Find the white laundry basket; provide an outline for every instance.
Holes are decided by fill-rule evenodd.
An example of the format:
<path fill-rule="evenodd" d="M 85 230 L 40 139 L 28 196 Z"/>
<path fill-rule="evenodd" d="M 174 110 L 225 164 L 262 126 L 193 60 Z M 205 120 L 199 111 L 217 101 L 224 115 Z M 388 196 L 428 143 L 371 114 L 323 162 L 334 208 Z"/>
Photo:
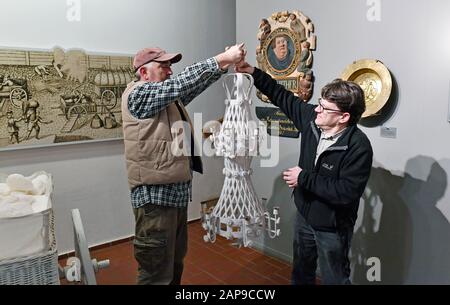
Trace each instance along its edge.
<path fill-rule="evenodd" d="M 59 284 L 58 257 L 56 243 L 53 211 L 51 207 L 51 198 L 52 186 L 51 175 L 44 172 L 38 172 L 29 177 L 35 177 L 42 174 L 48 175 L 50 186 L 47 191 L 49 202 L 48 208 L 36 213 L 18 217 L 12 217 L 0 218 L 0 285 L 34 285 Z"/>
<path fill-rule="evenodd" d="M 54 224 L 54 217 L 52 209 L 47 209 L 49 210 L 27 216 L 19 217 L 16 221 L 24 220 L 22 219 L 36 217 L 44 219 L 44 228 L 46 239 L 48 244 L 45 250 L 34 254 L 10 259 L 0 260 L 0 285 L 55 285 L 59 284 L 58 258 L 55 235 Z M 2 223 L 6 219 L 0 219 L 0 228 L 2 227 Z"/>

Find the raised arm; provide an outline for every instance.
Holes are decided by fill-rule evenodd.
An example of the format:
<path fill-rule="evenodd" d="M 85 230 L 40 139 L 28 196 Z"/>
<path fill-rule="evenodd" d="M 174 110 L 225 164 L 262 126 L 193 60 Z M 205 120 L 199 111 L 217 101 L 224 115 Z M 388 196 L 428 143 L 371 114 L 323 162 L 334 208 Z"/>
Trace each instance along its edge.
<path fill-rule="evenodd" d="M 250 65 L 246 62 L 241 62 L 236 67 L 236 72 L 248 73 L 252 75 L 254 79 L 254 84 L 256 88 L 269 98 L 272 103 L 280 108 L 295 125 L 300 131 L 303 130 L 303 124 L 313 117 L 314 113 L 314 106 L 303 102 L 290 91 L 285 89 L 282 85 L 278 84 L 271 76 L 257 68 Z"/>
<path fill-rule="evenodd" d="M 128 102 L 128 106 L 131 113 L 136 117 L 140 119 L 152 117 L 168 106 L 171 103 L 180 98 L 186 106 L 189 102 L 220 77 L 221 74 L 225 72 L 223 69 L 244 59 L 245 51 L 242 44 L 234 46 L 212 58 L 199 62 L 187 67 L 180 73 L 173 77 L 161 82 L 146 82 L 139 86 L 129 95 Z"/>

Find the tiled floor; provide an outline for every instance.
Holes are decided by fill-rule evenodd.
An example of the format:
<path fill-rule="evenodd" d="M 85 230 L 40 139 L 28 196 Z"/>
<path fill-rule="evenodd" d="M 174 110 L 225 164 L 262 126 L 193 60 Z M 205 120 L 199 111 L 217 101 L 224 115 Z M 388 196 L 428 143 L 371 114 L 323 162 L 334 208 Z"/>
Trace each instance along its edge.
<path fill-rule="evenodd" d="M 217 285 L 237 284 L 244 285 L 248 284 L 255 285 L 289 285 L 291 268 L 290 263 L 270 257 L 250 248 L 242 248 L 238 249 L 230 245 L 228 240 L 218 237 L 215 243 L 204 243 L 203 238 L 204 232 L 199 221 L 189 223 L 189 239 L 188 252 L 185 262 L 185 267 L 181 284 L 188 285 Z M 110 259 L 110 266 L 96 273 L 97 283 L 106 285 L 123 284 L 135 284 L 137 264 L 133 256 L 133 249 L 131 240 L 114 246 L 91 251 L 91 257 L 99 260 Z M 64 262 L 62 258 L 60 265 Z"/>

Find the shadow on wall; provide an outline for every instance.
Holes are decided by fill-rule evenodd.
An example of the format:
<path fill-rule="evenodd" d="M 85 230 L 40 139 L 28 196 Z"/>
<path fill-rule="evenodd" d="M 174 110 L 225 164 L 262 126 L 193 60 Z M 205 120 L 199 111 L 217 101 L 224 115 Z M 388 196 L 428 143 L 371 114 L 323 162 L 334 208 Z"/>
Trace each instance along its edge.
<path fill-rule="evenodd" d="M 293 226 L 296 209 L 293 197 L 290 196 L 292 192 L 286 184 L 282 177 L 282 173 L 274 179 L 274 182 L 272 196 L 268 199 L 266 208 L 272 215 L 273 207 L 279 207 L 279 215 L 281 219 L 278 229 L 279 228 L 281 232 L 280 236 L 272 239 L 265 235 L 263 250 L 264 253 L 292 262 L 292 252 L 293 230 Z"/>
<path fill-rule="evenodd" d="M 406 179 L 402 189 L 402 194 L 406 201 L 412 217 L 413 227 L 413 244 L 412 253 L 407 284 L 450 284 L 450 214 L 439 208 L 442 203 L 448 203 L 448 199 L 441 200 L 445 195 L 448 184 L 447 174 L 450 170 L 450 160 L 445 159 L 438 162 L 430 157 L 418 156 L 408 161 L 406 165 L 405 174 Z M 409 174 L 414 175 L 422 175 L 426 180 L 424 181 L 412 178 Z"/>
<path fill-rule="evenodd" d="M 367 187 L 363 196 L 359 214 L 361 225 L 356 225 L 352 244 L 351 259 L 353 274 L 353 283 L 358 284 L 409 284 L 434 283 L 439 284 L 450 283 L 450 224 L 448 220 L 436 206 L 439 200 L 444 196 L 447 185 L 447 173 L 436 160 L 425 156 L 417 156 L 407 161 L 404 176 L 396 175 L 387 170 L 380 167 L 373 167 Z M 366 262 L 369 257 L 375 257 L 380 260 L 381 274 L 381 282 L 370 282 L 367 277 L 368 271 L 372 265 L 367 266 Z"/>
<path fill-rule="evenodd" d="M 403 282 L 405 278 L 409 262 L 409 257 L 411 249 L 411 238 L 412 234 L 411 219 L 407 206 L 400 193 L 404 177 L 394 175 L 387 170 L 379 167 L 373 167 L 369 181 L 363 196 L 359 212 L 363 212 L 358 217 L 362 217 L 362 221 L 360 226 L 355 226 L 355 231 L 352 243 L 351 256 L 351 262 L 353 273 L 353 282 L 356 284 L 370 284 L 366 277 L 367 271 L 371 267 L 366 265 L 367 259 L 371 257 L 376 257 L 380 259 L 381 267 L 381 284 L 399 284 Z"/>

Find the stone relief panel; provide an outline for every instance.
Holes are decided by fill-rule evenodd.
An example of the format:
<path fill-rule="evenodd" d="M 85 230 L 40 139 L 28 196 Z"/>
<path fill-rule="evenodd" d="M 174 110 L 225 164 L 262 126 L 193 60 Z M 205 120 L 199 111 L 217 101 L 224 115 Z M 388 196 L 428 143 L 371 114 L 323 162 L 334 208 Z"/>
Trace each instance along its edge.
<path fill-rule="evenodd" d="M 121 96 L 127 85 L 134 77 L 132 66 L 132 56 L 120 56 L 89 54 L 79 49 L 66 51 L 56 46 L 52 51 L 35 51 L 15 49 L 0 49 L 0 127 L 0 149 L 11 149 L 35 146 L 43 146 L 70 142 L 113 139 L 122 138 L 121 117 Z"/>

